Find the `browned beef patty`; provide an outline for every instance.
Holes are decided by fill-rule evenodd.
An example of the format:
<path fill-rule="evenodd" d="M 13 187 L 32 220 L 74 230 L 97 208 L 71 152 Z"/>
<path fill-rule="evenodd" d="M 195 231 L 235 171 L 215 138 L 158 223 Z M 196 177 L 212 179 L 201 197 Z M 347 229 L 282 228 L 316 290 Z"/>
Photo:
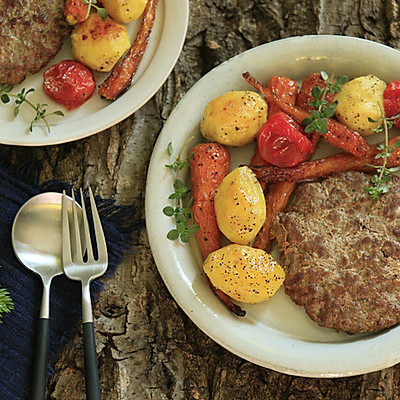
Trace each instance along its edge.
<path fill-rule="evenodd" d="M 64 0 L 0 0 L 0 83 L 18 84 L 23 81 L 28 73 L 36 73 L 50 61 L 60 49 L 64 40 L 70 31 L 63 14 Z"/>
<path fill-rule="evenodd" d="M 370 176 L 357 172 L 347 172 L 327 178 L 321 182 L 306 183 L 299 186 L 294 194 L 294 199 L 286 211 L 278 216 L 273 228 L 281 254 L 281 263 L 286 270 L 287 274 L 284 284 L 286 294 L 299 306 L 303 306 L 310 317 L 321 326 L 344 331 L 351 334 L 377 331 L 391 326 L 400 321 L 400 179 L 395 176 L 390 186 L 390 190 L 378 201 L 373 200 L 362 188 L 370 185 Z"/>

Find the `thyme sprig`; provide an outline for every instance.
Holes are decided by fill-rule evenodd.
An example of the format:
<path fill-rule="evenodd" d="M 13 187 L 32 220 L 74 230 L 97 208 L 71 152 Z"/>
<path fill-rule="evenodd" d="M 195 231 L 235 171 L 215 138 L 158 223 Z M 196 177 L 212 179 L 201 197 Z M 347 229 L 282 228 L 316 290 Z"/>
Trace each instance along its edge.
<path fill-rule="evenodd" d="M 389 156 L 390 158 L 395 150 L 395 149 L 400 148 L 400 139 L 396 140 L 395 144 L 389 145 L 389 131 L 393 126 L 394 121 L 400 118 L 400 113 L 392 117 L 385 117 L 385 115 L 381 104 L 378 103 L 382 116 L 378 121 L 368 117 L 369 122 L 377 122 L 378 124 L 374 130 L 375 133 L 384 133 L 384 142 L 376 145 L 376 147 L 379 152 L 375 157 L 375 159 L 382 159 L 382 165 L 375 165 L 367 163 L 366 165 L 376 170 L 376 174 L 372 175 L 371 182 L 373 186 L 364 188 L 364 191 L 370 194 L 373 198 L 378 199 L 383 194 L 388 193 L 388 188 L 387 183 L 391 181 L 393 173 L 400 171 L 400 166 L 388 168 L 387 165 Z"/>
<path fill-rule="evenodd" d="M 171 141 L 168 145 L 167 149 L 169 156 L 173 158 L 175 162 L 164 166 L 175 172 L 175 179 L 173 184 L 174 192 L 168 197 L 175 202 L 174 206 L 165 206 L 162 212 L 167 216 L 174 218 L 176 224 L 176 228 L 170 230 L 167 234 L 167 238 L 171 240 L 177 240 L 178 238 L 183 242 L 188 242 L 190 234 L 194 234 L 198 231 L 199 226 L 194 224 L 188 225 L 189 220 L 192 218 L 191 208 L 194 200 L 190 197 L 186 206 L 184 204 L 190 194 L 190 190 L 183 182 L 180 177 L 180 171 L 190 166 L 189 165 L 189 161 L 194 157 L 194 153 L 189 154 L 186 158 L 182 159 L 182 155 L 183 151 L 190 139 L 182 147 L 177 157 L 173 156 L 173 147 Z"/>
<path fill-rule="evenodd" d="M 106 9 L 102 7 L 97 6 L 97 0 L 82 0 L 83 4 L 84 4 L 88 5 L 88 9 L 85 18 L 86 19 L 88 18 L 92 7 L 93 8 L 96 10 L 96 11 L 99 17 L 100 17 L 104 20 L 106 20 L 108 16 L 108 13 Z"/>
<path fill-rule="evenodd" d="M 8 104 L 11 100 L 10 98 L 15 98 L 14 117 L 17 117 L 20 111 L 21 105 L 25 103 L 31 107 L 36 113 L 29 126 L 29 131 L 33 133 L 33 127 L 38 121 L 42 120 L 45 124 L 49 133 L 50 133 L 50 126 L 47 120 L 48 117 L 52 115 L 64 116 L 63 112 L 59 110 L 49 113 L 47 111 L 47 104 L 43 103 L 43 104 L 40 103 L 34 104 L 29 100 L 27 98 L 28 94 L 32 93 L 36 90 L 33 88 L 28 89 L 22 88 L 20 92 L 16 94 L 11 93 L 13 86 L 8 84 L 1 84 L 0 89 L 0 99 L 3 104 Z"/>
<path fill-rule="evenodd" d="M 328 127 L 327 125 L 328 119 L 334 115 L 337 103 L 335 102 L 328 103 L 326 96 L 328 93 L 333 94 L 341 92 L 341 86 L 348 82 L 348 77 L 344 75 L 340 76 L 332 82 L 325 71 L 321 71 L 321 76 L 325 82 L 325 85 L 322 89 L 317 86 L 313 87 L 311 93 L 314 100 L 310 101 L 309 104 L 315 108 L 311 113 L 310 117 L 306 118 L 302 121 L 306 133 L 310 133 L 314 131 L 321 134 L 325 134 L 328 133 Z"/>

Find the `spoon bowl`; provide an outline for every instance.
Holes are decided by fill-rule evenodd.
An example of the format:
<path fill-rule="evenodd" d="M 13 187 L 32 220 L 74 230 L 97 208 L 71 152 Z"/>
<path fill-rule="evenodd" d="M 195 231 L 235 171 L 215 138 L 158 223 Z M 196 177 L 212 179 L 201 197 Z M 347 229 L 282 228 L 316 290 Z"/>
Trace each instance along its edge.
<path fill-rule="evenodd" d="M 61 195 L 58 193 L 44 193 L 36 196 L 27 201 L 21 208 L 15 217 L 12 230 L 12 241 L 14 250 L 20 262 L 29 269 L 46 279 L 63 273 L 61 258 Z"/>

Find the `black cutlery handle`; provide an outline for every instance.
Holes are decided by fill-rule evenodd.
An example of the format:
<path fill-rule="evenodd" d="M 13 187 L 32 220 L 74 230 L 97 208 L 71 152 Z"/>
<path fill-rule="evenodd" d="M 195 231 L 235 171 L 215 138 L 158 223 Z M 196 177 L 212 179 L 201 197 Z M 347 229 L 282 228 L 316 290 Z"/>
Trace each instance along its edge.
<path fill-rule="evenodd" d="M 38 321 L 38 325 L 36 343 L 36 348 L 34 364 L 33 371 L 33 378 L 31 392 L 31 400 L 44 400 L 45 398 L 46 385 L 47 371 L 47 355 L 48 351 L 49 329 L 49 318 L 40 318 Z"/>
<path fill-rule="evenodd" d="M 84 322 L 83 325 L 84 353 L 85 369 L 86 390 L 87 398 L 89 400 L 100 400 L 101 396 L 100 391 L 99 376 L 98 372 L 97 357 L 95 340 L 93 322 Z"/>

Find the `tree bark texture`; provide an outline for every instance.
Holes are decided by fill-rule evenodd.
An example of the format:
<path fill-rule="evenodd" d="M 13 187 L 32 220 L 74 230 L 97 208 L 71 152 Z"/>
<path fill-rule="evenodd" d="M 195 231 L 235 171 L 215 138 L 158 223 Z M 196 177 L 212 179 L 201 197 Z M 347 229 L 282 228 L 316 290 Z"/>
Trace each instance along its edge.
<path fill-rule="evenodd" d="M 234 355 L 218 345 L 197 328 L 176 304 L 159 277 L 144 228 L 136 234 L 131 251 L 113 278 L 106 280 L 106 287 L 95 307 L 95 325 L 102 395 L 103 400 L 242 400 L 394 400 L 400 398 L 400 367 L 396 366 L 380 371 L 360 376 L 331 379 L 315 379 L 290 376 L 257 366 Z M 30 158 L 40 158 L 44 164 L 41 180 L 56 179 L 70 182 L 76 187 L 91 185 L 99 196 L 115 198 L 119 204 L 133 204 L 138 208 L 137 220 L 144 218 L 144 194 L 147 168 L 154 144 L 163 125 L 176 104 L 198 79 L 225 60 L 248 49 L 277 39 L 306 34 L 333 34 L 362 37 L 400 49 L 400 0 L 190 0 L 190 18 L 186 41 L 181 55 L 172 73 L 162 87 L 150 101 L 133 115 L 117 125 L 91 137 L 62 145 L 31 148 L 1 145 L 0 151 L 15 162 Z M 81 332 L 79 330 L 54 367 L 55 373 L 48 385 L 47 399 L 84 400 L 85 396 L 83 372 L 83 349 Z"/>

